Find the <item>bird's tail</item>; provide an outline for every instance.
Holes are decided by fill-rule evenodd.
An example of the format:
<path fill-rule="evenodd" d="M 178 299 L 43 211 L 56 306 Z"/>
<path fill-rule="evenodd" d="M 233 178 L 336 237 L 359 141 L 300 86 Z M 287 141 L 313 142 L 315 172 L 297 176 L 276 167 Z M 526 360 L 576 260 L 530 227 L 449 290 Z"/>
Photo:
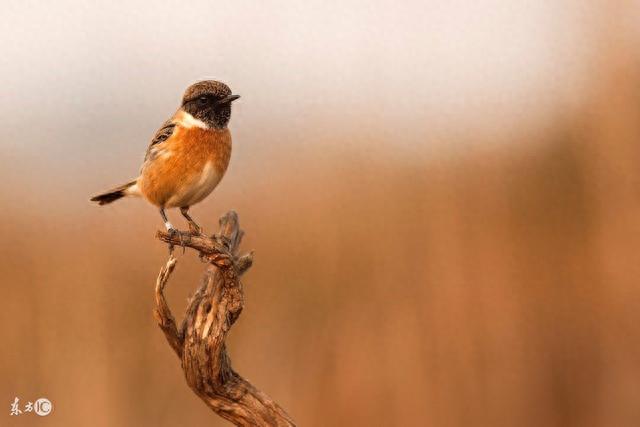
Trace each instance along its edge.
<path fill-rule="evenodd" d="M 139 195 L 139 192 L 137 188 L 137 180 L 133 180 L 125 184 L 93 197 L 89 201 L 97 202 L 99 205 L 103 205 L 111 203 L 123 197 L 130 195 Z"/>

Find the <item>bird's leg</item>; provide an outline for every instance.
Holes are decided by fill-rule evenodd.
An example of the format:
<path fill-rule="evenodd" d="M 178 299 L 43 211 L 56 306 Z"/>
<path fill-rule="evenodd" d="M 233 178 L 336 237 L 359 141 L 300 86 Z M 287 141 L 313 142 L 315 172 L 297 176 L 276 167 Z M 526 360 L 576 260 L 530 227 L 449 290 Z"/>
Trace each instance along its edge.
<path fill-rule="evenodd" d="M 160 208 L 160 210 L 159 210 L 165 226 L 168 232 L 171 236 L 173 236 L 177 233 L 182 247 L 184 252 L 185 247 L 183 242 L 181 233 L 176 229 L 173 226 L 169 221 L 166 215 L 164 208 Z M 170 244 L 169 250 L 172 252 L 174 246 Z"/>
<path fill-rule="evenodd" d="M 181 207 L 180 210 L 181 213 L 184 217 L 188 221 L 190 230 L 193 234 L 201 234 L 201 228 L 191 217 L 188 213 L 189 208 L 188 206 L 186 207 Z"/>
<path fill-rule="evenodd" d="M 160 208 L 159 211 L 162 218 L 165 226 L 168 232 L 171 233 L 175 232 L 176 230 L 169 221 L 166 215 L 164 208 Z"/>

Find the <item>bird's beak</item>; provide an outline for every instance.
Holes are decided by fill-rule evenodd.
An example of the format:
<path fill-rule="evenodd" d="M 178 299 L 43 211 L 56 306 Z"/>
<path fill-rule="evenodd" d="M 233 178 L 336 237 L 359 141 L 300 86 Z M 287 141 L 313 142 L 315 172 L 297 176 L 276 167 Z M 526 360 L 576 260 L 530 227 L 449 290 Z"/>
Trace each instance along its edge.
<path fill-rule="evenodd" d="M 241 95 L 230 95 L 218 101 L 218 105 L 219 103 L 221 105 L 230 103 L 235 100 L 241 97 L 239 96 Z"/>

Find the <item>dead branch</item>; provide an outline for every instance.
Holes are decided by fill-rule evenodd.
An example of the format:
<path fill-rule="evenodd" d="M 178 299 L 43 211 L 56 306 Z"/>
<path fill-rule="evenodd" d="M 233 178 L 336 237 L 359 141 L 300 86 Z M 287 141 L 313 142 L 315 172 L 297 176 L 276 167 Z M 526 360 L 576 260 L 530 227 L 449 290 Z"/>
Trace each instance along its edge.
<path fill-rule="evenodd" d="M 227 334 L 243 309 L 243 289 L 239 277 L 251 266 L 253 254 L 237 255 L 243 233 L 239 227 L 237 214 L 232 210 L 220 219 L 220 234 L 210 237 L 194 231 L 172 233 L 158 232 L 157 237 L 171 246 L 181 246 L 195 249 L 208 264 L 202 284 L 189 301 L 183 322 L 179 329 L 164 297 L 164 289 L 177 261 L 171 254 L 165 266 L 161 269 L 156 284 L 155 292 L 156 306 L 154 314 L 168 342 L 180 359 L 187 383 L 196 394 L 218 415 L 239 426 L 295 426 L 294 422 L 279 405 L 232 369 L 225 342 Z"/>

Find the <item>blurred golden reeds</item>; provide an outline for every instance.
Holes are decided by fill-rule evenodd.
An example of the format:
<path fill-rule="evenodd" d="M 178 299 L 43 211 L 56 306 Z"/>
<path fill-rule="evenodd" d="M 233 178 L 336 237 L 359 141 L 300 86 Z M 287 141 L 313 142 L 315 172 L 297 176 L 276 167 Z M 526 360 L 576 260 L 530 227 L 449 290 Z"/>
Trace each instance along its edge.
<path fill-rule="evenodd" d="M 230 352 L 236 369 L 283 405 L 301 426 L 636 426 L 640 421 L 640 142 L 640 69 L 636 33 L 618 26 L 625 13 L 604 5 L 594 9 L 608 16 L 582 26 L 597 25 L 601 32 L 577 48 L 588 51 L 588 84 L 576 92 L 571 108 L 554 105 L 531 127 L 527 110 L 505 119 L 490 108 L 474 110 L 477 117 L 454 119 L 449 125 L 425 121 L 420 100 L 392 102 L 383 82 L 358 81 L 363 89 L 383 92 L 385 105 L 351 104 L 344 88 L 311 102 L 296 76 L 289 77 L 290 92 L 260 94 L 250 74 L 237 74 L 243 97 L 232 119 L 235 146 L 231 169 L 218 190 L 193 213 L 210 232 L 221 213 L 236 208 L 247 235 L 243 247 L 256 250 L 255 265 L 245 278 L 246 307 L 231 335 Z M 129 87 L 133 95 L 96 100 L 100 94 L 122 90 L 112 80 L 80 82 L 86 115 L 64 115 L 44 99 L 43 111 L 1 106 L 7 122 L 1 148 L 0 272 L 3 351 L 0 358 L 1 397 L 6 407 L 0 425 L 125 426 L 225 425 L 188 390 L 178 363 L 152 318 L 154 278 L 166 257 L 166 248 L 152 237 L 162 224 L 154 208 L 130 199 L 102 209 L 88 203 L 88 196 L 134 175 L 148 134 L 170 113 L 182 80 L 169 82 L 148 72 L 152 81 Z M 204 268 L 189 251 L 180 259 L 167 293 L 174 313 L 181 313 Z M 51 417 L 9 416 L 9 407 L 15 396 L 28 401 L 45 395 L 56 404 Z M 224 56 L 229 83 L 234 87 L 234 60 L 239 68 L 245 59 Z M 151 87 L 171 84 L 171 89 L 149 99 L 137 97 Z M 573 85 L 572 73 L 564 83 L 543 82 L 539 98 L 554 97 L 543 88 Z M 364 70 L 369 52 L 356 42 L 349 54 L 362 56 Z M 202 70 L 193 58 L 193 68 L 179 68 L 179 80 Z M 393 85 L 395 73 L 409 72 L 406 66 L 384 69 Z M 489 130 L 475 132 L 471 123 L 486 122 Z M 328 71 L 342 76 L 339 66 L 330 61 Z M 305 50 L 289 52 L 303 63 Z M 358 79 L 345 70 L 345 79 Z"/>

